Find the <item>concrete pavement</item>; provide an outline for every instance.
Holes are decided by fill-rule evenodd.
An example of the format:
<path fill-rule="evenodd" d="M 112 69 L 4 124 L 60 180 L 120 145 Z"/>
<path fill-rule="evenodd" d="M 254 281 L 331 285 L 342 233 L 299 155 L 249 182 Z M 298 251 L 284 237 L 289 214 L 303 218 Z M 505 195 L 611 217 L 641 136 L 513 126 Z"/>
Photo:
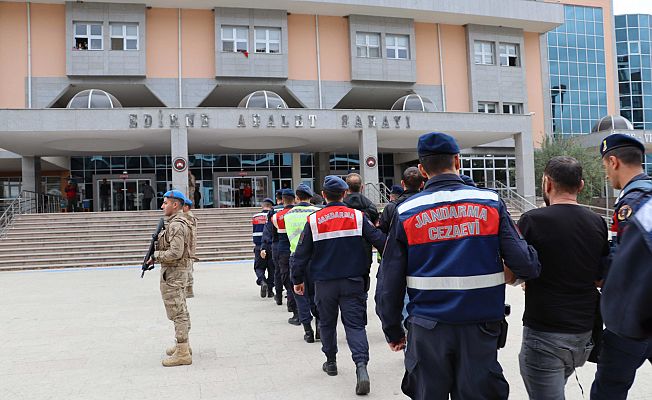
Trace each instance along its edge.
<path fill-rule="evenodd" d="M 328 377 L 320 370 L 323 359 L 319 343 L 307 344 L 302 340 L 303 328 L 288 325 L 286 306 L 279 307 L 270 299 L 259 298 L 251 262 L 200 264 L 195 267 L 195 299 L 189 299 L 192 327 L 190 338 L 194 354 L 192 367 L 163 368 L 160 364 L 166 346 L 172 344 L 173 326 L 166 318 L 158 287 L 159 269 L 147 273 L 141 280 L 139 268 L 123 268 L 6 272 L 0 274 L 0 331 L 2 354 L 0 358 L 0 400 L 77 399 L 180 399 L 189 400 L 204 399 L 285 400 L 354 399 L 355 376 L 354 369 L 341 325 L 339 331 L 338 377 Z M 369 371 L 372 381 L 370 399 L 404 399 L 399 387 L 403 374 L 402 353 L 392 353 L 387 347 L 370 298 L 368 331 L 371 357 Z M 524 304 L 522 290 L 510 287 L 507 292 L 512 311 L 507 348 L 500 351 L 499 356 L 511 388 L 511 399 L 527 399 L 518 369 L 518 354 L 521 336 L 520 318 Z M 568 399 L 587 399 L 596 366 L 588 364 L 577 372 L 584 396 L 574 376 L 569 379 L 566 390 Z M 640 369 L 629 399 L 652 399 L 652 367 L 647 363 Z"/>

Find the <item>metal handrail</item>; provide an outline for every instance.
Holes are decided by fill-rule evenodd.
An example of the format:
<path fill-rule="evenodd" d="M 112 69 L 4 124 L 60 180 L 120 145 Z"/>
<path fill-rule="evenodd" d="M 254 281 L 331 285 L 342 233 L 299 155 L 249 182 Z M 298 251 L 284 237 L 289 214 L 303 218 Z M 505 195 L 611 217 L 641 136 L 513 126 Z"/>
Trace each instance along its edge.
<path fill-rule="evenodd" d="M 17 215 L 25 214 L 44 213 L 51 213 L 60 212 L 63 198 L 57 195 L 38 193 L 30 191 L 21 191 L 20 195 L 11 201 L 0 217 L 0 237 L 4 237 Z"/>
<path fill-rule="evenodd" d="M 383 182 L 375 183 L 368 182 L 364 186 L 364 194 L 369 198 L 376 203 L 381 204 L 385 204 L 389 202 L 389 194 L 391 191 Z"/>
<path fill-rule="evenodd" d="M 496 191 L 507 205 L 518 211 L 522 213 L 538 208 L 537 206 L 518 193 L 517 191 L 509 187 L 503 183 L 499 181 L 486 181 L 486 187 Z"/>

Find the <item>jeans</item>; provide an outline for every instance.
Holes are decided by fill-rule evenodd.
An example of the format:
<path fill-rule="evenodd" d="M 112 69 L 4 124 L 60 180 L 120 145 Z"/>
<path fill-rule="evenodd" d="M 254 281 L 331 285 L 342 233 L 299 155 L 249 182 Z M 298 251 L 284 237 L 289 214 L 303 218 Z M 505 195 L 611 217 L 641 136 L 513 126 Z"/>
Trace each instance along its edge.
<path fill-rule="evenodd" d="M 530 398 L 535 400 L 558 399 L 565 399 L 565 384 L 576 368 L 580 367 L 585 364 L 593 348 L 593 344 L 591 340 L 591 331 L 580 333 L 558 333 L 538 331 L 524 326 L 521 351 L 519 355 L 520 372 Z"/>

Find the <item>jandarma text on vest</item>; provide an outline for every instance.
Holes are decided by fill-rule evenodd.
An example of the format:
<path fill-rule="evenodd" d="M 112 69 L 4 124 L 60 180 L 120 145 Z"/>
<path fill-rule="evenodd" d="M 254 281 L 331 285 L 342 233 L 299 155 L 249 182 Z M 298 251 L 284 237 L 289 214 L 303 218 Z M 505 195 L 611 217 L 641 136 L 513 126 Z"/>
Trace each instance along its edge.
<path fill-rule="evenodd" d="M 326 222 L 332 219 L 340 218 L 355 219 L 355 216 L 353 212 L 332 212 L 322 216 L 318 218 L 318 224 L 321 224 Z"/>
<path fill-rule="evenodd" d="M 469 204 L 460 204 L 458 205 L 448 205 L 424 211 L 416 216 L 416 221 L 415 228 L 420 228 L 425 225 L 454 218 L 467 218 L 465 217 L 480 219 L 487 222 L 487 210 L 484 206 Z"/>

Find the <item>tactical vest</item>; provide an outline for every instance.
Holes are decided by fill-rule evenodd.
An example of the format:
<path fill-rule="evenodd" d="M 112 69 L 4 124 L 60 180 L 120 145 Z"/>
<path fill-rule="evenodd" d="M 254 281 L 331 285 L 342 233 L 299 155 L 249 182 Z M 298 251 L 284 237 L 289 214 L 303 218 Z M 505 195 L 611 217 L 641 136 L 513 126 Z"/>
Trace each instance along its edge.
<path fill-rule="evenodd" d="M 290 249 L 291 253 L 295 252 L 301 234 L 308 220 L 308 215 L 321 209 L 312 205 L 301 205 L 296 205 L 284 216 L 284 220 L 286 231 L 290 244 Z"/>
<path fill-rule="evenodd" d="M 410 300 L 408 307 L 409 314 L 447 323 L 473 323 L 495 321 L 503 318 L 505 297 L 503 263 L 499 252 L 500 246 L 499 239 L 500 217 L 502 205 L 497 194 L 493 191 L 471 188 L 461 185 L 451 190 L 425 191 L 410 198 L 397 207 L 400 222 L 406 234 L 408 248 L 407 255 L 407 290 Z"/>
<path fill-rule="evenodd" d="M 285 208 L 275 213 L 272 217 L 272 223 L 276 229 L 277 234 L 278 238 L 278 243 L 275 249 L 279 254 L 282 252 L 290 252 L 290 247 L 289 240 L 286 232 L 286 228 L 284 219 L 285 215 L 293 208 Z"/>
<path fill-rule="evenodd" d="M 253 229 L 252 236 L 254 245 L 257 247 L 261 246 L 262 242 L 262 238 L 265 225 L 267 223 L 268 217 L 267 218 L 268 211 L 264 211 L 256 214 L 252 217 L 252 225 Z"/>

